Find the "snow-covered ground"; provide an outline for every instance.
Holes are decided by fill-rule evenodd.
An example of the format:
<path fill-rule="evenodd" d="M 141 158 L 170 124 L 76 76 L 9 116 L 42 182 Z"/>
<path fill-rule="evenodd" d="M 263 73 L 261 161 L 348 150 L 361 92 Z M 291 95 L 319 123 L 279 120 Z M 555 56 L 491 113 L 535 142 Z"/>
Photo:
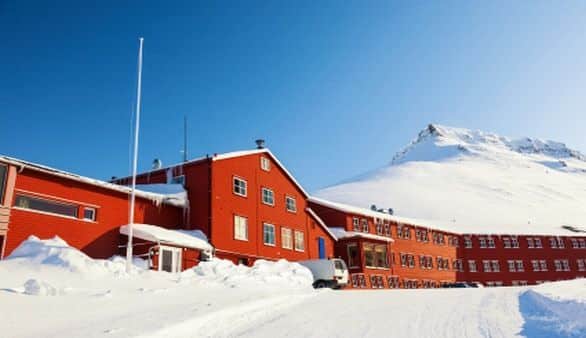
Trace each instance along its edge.
<path fill-rule="evenodd" d="M 373 204 L 382 209 L 392 208 L 397 216 L 409 218 L 432 227 L 462 233 L 474 233 L 586 235 L 586 156 L 557 142 L 526 138 L 515 140 L 489 133 L 458 128 L 430 125 L 406 148 L 394 156 L 389 165 L 316 192 L 315 196 L 326 200 L 369 209 Z M 562 226 L 568 226 L 584 231 L 579 234 L 568 230 Z"/>
<path fill-rule="evenodd" d="M 312 290 L 310 272 L 297 264 L 284 261 L 274 262 L 261 261 L 250 269 L 220 260 L 204 263 L 181 274 L 174 274 L 144 270 L 142 261 L 137 261 L 132 273 L 125 273 L 123 259 L 92 260 L 58 238 L 44 241 L 31 238 L 8 259 L 0 262 L 0 336 L 4 338 L 25 337 L 270 337 L 280 336 L 301 337 L 512 337 L 518 335 L 533 337 L 586 337 L 586 279 L 546 284 L 537 287 L 461 289 L 362 291 Z"/>

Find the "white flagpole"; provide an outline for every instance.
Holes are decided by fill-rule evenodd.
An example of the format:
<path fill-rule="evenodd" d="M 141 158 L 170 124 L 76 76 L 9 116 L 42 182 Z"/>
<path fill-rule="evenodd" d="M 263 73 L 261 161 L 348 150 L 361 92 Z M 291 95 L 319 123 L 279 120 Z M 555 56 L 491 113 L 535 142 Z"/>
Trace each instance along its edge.
<path fill-rule="evenodd" d="M 135 200 L 136 179 L 137 171 L 138 148 L 140 115 L 141 103 L 141 92 L 142 70 L 142 64 L 143 38 L 140 36 L 139 41 L 138 70 L 137 97 L 136 108 L 136 118 L 135 125 L 134 146 L 133 163 L 132 174 L 132 186 L 129 216 L 128 235 L 128 240 L 126 254 L 127 261 L 126 268 L 127 272 L 131 272 L 133 252 L 133 226 L 134 222 Z"/>

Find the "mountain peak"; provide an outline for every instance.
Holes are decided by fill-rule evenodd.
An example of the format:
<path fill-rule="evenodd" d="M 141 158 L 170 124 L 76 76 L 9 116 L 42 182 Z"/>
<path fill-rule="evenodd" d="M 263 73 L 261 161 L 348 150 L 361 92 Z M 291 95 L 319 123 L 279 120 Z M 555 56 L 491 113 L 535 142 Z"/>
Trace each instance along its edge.
<path fill-rule="evenodd" d="M 418 137 L 392 158 L 391 165 L 411 161 L 436 161 L 460 155 L 471 154 L 481 154 L 488 155 L 505 151 L 528 155 L 541 155 L 561 160 L 571 158 L 586 162 L 586 156 L 576 150 L 570 149 L 564 143 L 553 141 L 526 137 L 518 139 L 512 139 L 483 131 L 452 127 L 436 124 L 429 124 L 426 128 L 419 132 Z"/>

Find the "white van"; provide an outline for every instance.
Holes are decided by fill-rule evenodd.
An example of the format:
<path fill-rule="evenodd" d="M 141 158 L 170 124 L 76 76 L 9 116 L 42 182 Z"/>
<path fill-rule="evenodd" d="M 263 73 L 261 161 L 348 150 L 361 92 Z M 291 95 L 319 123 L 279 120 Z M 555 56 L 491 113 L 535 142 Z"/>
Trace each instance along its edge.
<path fill-rule="evenodd" d="M 312 272 L 314 279 L 313 287 L 318 288 L 340 288 L 348 284 L 349 274 L 346 264 L 342 259 L 332 258 L 334 259 L 322 259 L 299 261 L 298 263 L 308 268 Z"/>

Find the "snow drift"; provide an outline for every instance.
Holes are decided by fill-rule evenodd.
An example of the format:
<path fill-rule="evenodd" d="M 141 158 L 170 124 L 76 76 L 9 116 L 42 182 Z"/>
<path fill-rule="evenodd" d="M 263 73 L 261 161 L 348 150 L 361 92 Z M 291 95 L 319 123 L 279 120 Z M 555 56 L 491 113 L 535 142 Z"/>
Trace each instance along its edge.
<path fill-rule="evenodd" d="M 46 266 L 64 270 L 88 277 L 109 273 L 124 274 L 126 267 L 124 258 L 117 256 L 112 257 L 110 260 L 93 259 L 77 249 L 69 246 L 67 242 L 57 236 L 51 239 L 46 239 L 42 240 L 35 236 L 31 236 L 24 241 L 6 258 L 7 262 L 15 263 L 24 267 L 32 267 Z M 134 266 L 135 270 L 140 270 L 140 266 L 144 267 L 144 262 L 139 259 L 135 259 Z"/>
<path fill-rule="evenodd" d="M 440 229 L 464 233 L 501 233 L 586 235 L 586 188 L 586 157 L 578 151 L 570 149 L 562 143 L 528 138 L 514 140 L 494 134 L 458 128 L 430 125 L 420 133 L 416 139 L 394 156 L 388 166 L 373 171 L 316 192 L 314 196 L 335 202 L 368 208 L 373 204 L 382 209 L 393 208 L 397 216 L 418 220 Z"/>
<path fill-rule="evenodd" d="M 257 260 L 251 268 L 243 265 L 236 265 L 230 261 L 215 258 L 207 262 L 201 262 L 195 267 L 182 273 L 181 279 L 194 279 L 201 283 L 210 284 L 220 284 L 231 288 L 240 287 L 281 288 L 312 288 L 313 276 L 311 271 L 297 263 L 281 260 L 274 262 L 263 260 Z"/>

